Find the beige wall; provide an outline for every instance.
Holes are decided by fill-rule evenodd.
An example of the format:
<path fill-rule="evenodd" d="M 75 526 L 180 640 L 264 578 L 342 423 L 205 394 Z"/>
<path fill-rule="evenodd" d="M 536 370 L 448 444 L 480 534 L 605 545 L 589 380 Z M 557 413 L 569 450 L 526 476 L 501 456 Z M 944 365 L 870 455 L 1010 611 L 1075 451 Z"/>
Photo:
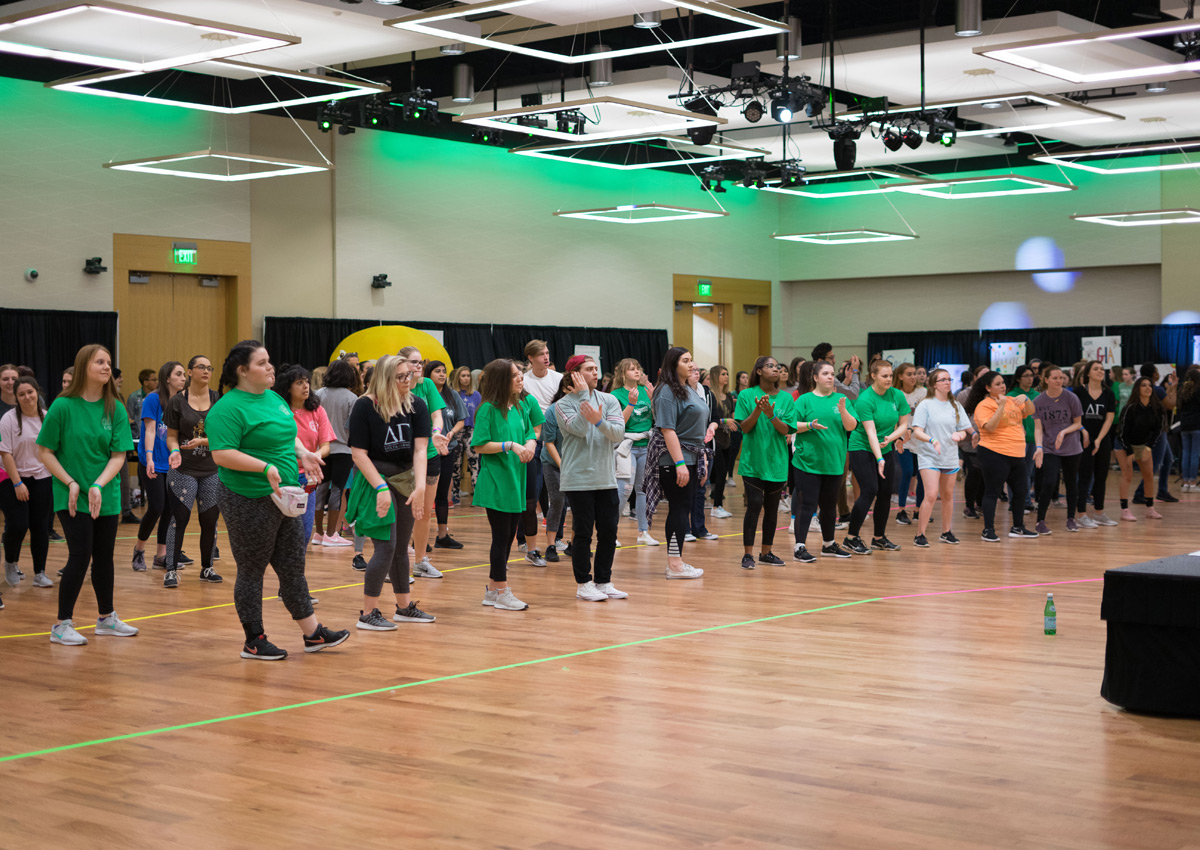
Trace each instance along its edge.
<path fill-rule="evenodd" d="M 1196 233 L 1198 226 L 1172 225 L 1152 229 L 1161 230 L 1162 248 L 1162 282 L 1160 318 L 1177 311 L 1200 312 L 1200 239 Z M 1162 173 L 1162 208 L 1200 208 L 1200 175 L 1193 169 Z"/>

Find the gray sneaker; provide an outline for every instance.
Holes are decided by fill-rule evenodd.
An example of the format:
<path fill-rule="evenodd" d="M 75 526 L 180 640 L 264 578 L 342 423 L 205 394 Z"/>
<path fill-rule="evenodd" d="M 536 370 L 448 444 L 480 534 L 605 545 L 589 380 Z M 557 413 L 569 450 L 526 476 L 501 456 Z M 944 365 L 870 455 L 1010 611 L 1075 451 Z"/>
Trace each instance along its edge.
<path fill-rule="evenodd" d="M 1103 511 L 1093 517 L 1094 521 L 1100 526 L 1110 527 L 1117 526 L 1119 523 L 1109 518 Z"/>
<path fill-rule="evenodd" d="M 498 592 L 495 590 L 485 588 L 485 594 L 482 603 L 485 606 L 494 606 L 498 596 Z"/>
<path fill-rule="evenodd" d="M 178 572 L 172 569 L 166 572 L 163 582 L 163 588 L 173 588 L 178 587 L 179 581 Z"/>
<path fill-rule="evenodd" d="M 139 634 L 139 629 L 131 626 L 121 621 L 115 611 L 105 618 L 98 619 L 95 631 L 96 635 L 123 636 L 133 636 Z"/>
<path fill-rule="evenodd" d="M 54 625 L 51 629 L 50 642 L 69 646 L 84 645 L 88 643 L 87 638 L 75 630 L 72 620 L 66 620 L 61 623 Z"/>
<path fill-rule="evenodd" d="M 383 616 L 377 607 L 367 614 L 361 614 L 355 626 L 359 629 L 366 630 L 385 631 L 396 630 L 398 627 Z"/>
<path fill-rule="evenodd" d="M 5 570 L 5 581 L 11 586 L 16 587 L 19 583 L 21 579 L 20 571 L 17 563 L 5 562 L 4 568 Z"/>
<path fill-rule="evenodd" d="M 525 560 L 535 567 L 546 567 L 547 563 L 540 553 L 537 549 L 526 551 Z"/>
<path fill-rule="evenodd" d="M 32 582 L 33 586 L 44 588 L 54 586 L 54 583 L 44 572 L 35 574 Z"/>
<path fill-rule="evenodd" d="M 415 566 L 412 573 L 416 577 L 422 577 L 432 579 L 442 579 L 444 575 L 433 566 L 428 557 L 423 557 Z"/>
<path fill-rule="evenodd" d="M 515 597 L 510 587 L 497 592 L 494 607 L 499 610 L 510 610 L 515 611 L 524 610 L 529 607 L 527 604 Z"/>
<path fill-rule="evenodd" d="M 1098 527 L 1098 523 L 1093 519 L 1087 515 L 1082 515 L 1077 518 L 1077 527 L 1082 528 L 1093 529 Z"/>
<path fill-rule="evenodd" d="M 142 572 L 147 570 L 147 567 L 144 556 L 144 550 L 134 550 L 132 560 L 132 569 L 135 571 Z"/>
<path fill-rule="evenodd" d="M 436 617 L 418 608 L 415 601 L 410 601 L 410 604 L 404 608 L 397 607 L 396 612 L 392 619 L 396 622 L 427 623 L 431 623 L 436 621 Z"/>

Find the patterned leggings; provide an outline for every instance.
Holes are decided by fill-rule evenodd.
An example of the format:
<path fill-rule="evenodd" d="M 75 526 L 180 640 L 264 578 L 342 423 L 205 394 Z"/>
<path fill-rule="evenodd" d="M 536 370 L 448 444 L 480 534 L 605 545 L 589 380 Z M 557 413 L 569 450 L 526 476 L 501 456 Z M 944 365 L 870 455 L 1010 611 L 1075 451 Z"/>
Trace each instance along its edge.
<path fill-rule="evenodd" d="M 199 478 L 172 468 L 167 475 L 167 486 L 174 498 L 170 502 L 175 521 L 167 531 L 167 556 L 169 569 L 178 564 L 186 530 L 190 521 L 193 503 L 198 506 L 201 532 L 200 547 L 202 569 L 211 569 L 215 545 L 217 523 L 220 511 L 218 506 L 219 482 L 216 473 Z"/>
<path fill-rule="evenodd" d="M 472 486 L 477 481 L 480 467 L 480 457 L 470 445 L 473 432 L 473 427 L 464 427 L 458 438 L 460 446 L 466 453 L 468 470 Z M 452 478 L 452 500 L 456 503 L 460 501 L 461 495 L 460 491 L 462 476 L 461 454 L 453 467 Z"/>

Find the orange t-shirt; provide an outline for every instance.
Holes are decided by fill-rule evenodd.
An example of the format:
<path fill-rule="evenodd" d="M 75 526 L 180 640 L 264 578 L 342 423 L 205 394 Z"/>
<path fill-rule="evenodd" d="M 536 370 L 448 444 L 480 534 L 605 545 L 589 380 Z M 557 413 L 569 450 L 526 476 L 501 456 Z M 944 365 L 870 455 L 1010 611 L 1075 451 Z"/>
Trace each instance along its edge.
<path fill-rule="evenodd" d="M 1026 416 L 1024 407 L 1015 403 L 1013 399 L 1009 398 L 999 425 L 994 431 L 989 432 L 982 426 L 994 416 L 999 403 L 989 396 L 979 403 L 974 414 L 974 420 L 980 434 L 980 445 L 998 453 L 1014 457 L 1025 457 L 1026 443 L 1023 420 Z"/>

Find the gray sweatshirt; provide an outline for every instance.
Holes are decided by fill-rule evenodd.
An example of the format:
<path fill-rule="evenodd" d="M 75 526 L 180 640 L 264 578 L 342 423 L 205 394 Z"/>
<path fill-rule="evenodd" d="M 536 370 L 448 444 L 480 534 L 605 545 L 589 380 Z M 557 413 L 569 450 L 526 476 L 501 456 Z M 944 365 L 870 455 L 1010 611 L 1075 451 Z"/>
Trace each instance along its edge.
<path fill-rule="evenodd" d="M 560 490 L 565 491 L 584 491 L 616 489 L 614 449 L 624 439 L 625 423 L 618 400 L 612 395 L 597 391 L 571 393 L 554 404 L 559 427 L 558 447 L 562 458 Z M 594 426 L 583 415 L 579 406 L 586 401 L 601 412 L 602 419 Z"/>

